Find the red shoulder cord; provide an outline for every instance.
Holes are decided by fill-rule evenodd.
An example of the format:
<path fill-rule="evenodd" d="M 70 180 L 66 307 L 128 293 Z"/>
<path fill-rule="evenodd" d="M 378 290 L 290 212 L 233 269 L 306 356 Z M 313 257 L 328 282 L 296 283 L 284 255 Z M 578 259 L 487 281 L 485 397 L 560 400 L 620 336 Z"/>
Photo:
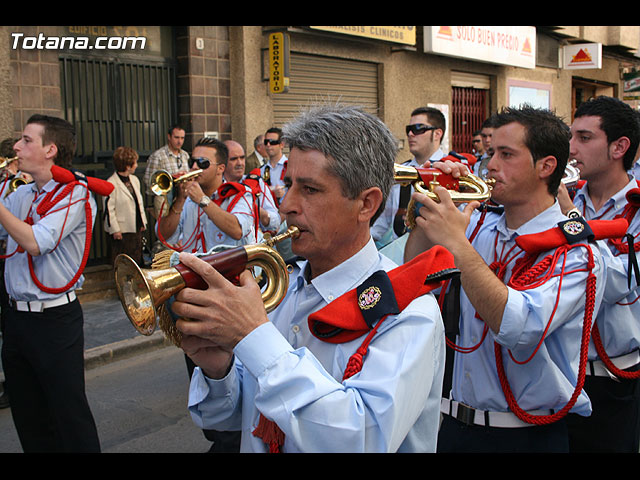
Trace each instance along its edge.
<path fill-rule="evenodd" d="M 620 379 L 635 379 L 640 378 L 640 371 L 631 372 L 623 370 L 615 366 L 605 350 L 596 320 L 593 326 L 592 337 L 595 349 L 599 357 L 607 369 L 607 370 Z M 636 198 L 640 193 L 640 189 L 636 188 L 628 191 L 627 198 L 629 201 L 622 211 L 616 218 L 625 218 L 630 225 L 640 205 Z M 629 242 L 624 241 L 626 237 L 622 237 L 608 240 L 621 254 L 628 254 L 630 250 Z M 634 253 L 640 251 L 640 243 L 633 242 Z M 629 305 L 637 301 L 639 297 L 632 302 L 624 304 L 618 303 L 621 305 Z M 638 183 L 640 188 L 640 180 Z"/>
<path fill-rule="evenodd" d="M 544 283 L 551 277 L 560 257 L 564 256 L 559 287 L 553 311 L 541 338 L 532 355 L 527 359 L 523 361 L 516 360 L 509 351 L 509 356 L 515 363 L 522 364 L 529 362 L 537 352 L 542 344 L 550 326 L 558 305 L 563 276 L 571 272 L 565 272 L 565 265 L 567 253 L 570 249 L 581 246 L 586 247 L 589 254 L 587 286 L 586 291 L 586 301 L 581 343 L 578 379 L 573 394 L 566 405 L 560 410 L 550 415 L 532 415 L 520 408 L 512 392 L 504 370 L 501 347 L 498 343 L 494 342 L 497 370 L 502 389 L 510 409 L 515 415 L 526 423 L 537 424 L 549 424 L 559 420 L 569 412 L 576 402 L 583 388 L 587 362 L 588 347 L 595 301 L 595 286 L 596 278 L 592 271 L 594 265 L 593 256 L 590 246 L 583 244 L 573 244 L 560 247 L 536 264 L 537 253 L 529 253 L 515 261 L 511 278 L 506 285 L 518 290 L 524 290 L 535 287 Z M 516 244 L 509 251 L 501 255 L 501 261 L 495 260 L 489 267 L 502 280 L 506 271 L 507 264 L 518 256 L 522 250 L 512 254 Z M 481 339 L 476 345 L 469 347 L 461 347 L 446 339 L 448 346 L 461 353 L 470 353 L 478 349 L 484 341 L 488 333 L 488 327 L 485 322 Z M 484 209 L 481 216 L 469 240 L 471 242 L 475 237 L 487 213 Z M 444 296 L 441 291 L 439 302 L 442 306 Z M 476 312 L 476 318 L 481 319 Z"/>
<path fill-rule="evenodd" d="M 51 170 L 55 181 L 59 182 L 55 189 L 47 193 L 43 199 L 36 208 L 36 213 L 42 218 L 49 214 L 67 208 L 61 232 L 64 230 L 71 206 L 83 200 L 85 208 L 86 233 L 83 257 L 77 272 L 67 284 L 61 287 L 49 287 L 42 284 L 36 276 L 33 265 L 33 257 L 27 253 L 29 268 L 32 279 L 38 288 L 44 292 L 54 294 L 65 293 L 81 276 L 89 256 L 92 233 L 91 208 L 89 200 L 90 191 L 108 195 L 114 188 L 109 182 L 86 176 L 86 183 L 82 182 L 70 171 L 54 165 Z M 85 196 L 72 202 L 72 190 L 78 185 L 85 187 Z M 52 211 L 52 208 L 69 195 L 69 204 Z M 33 219 L 30 211 L 25 222 L 33 226 Z M 62 238 L 62 232 L 60 236 L 53 250 L 57 248 Z"/>

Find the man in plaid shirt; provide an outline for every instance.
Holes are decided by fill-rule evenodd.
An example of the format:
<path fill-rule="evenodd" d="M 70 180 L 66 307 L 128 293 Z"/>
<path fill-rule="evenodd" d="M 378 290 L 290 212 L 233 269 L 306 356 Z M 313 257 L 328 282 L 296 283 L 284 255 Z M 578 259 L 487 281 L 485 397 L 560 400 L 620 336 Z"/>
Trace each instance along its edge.
<path fill-rule="evenodd" d="M 153 195 L 150 189 L 149 181 L 152 174 L 158 170 L 162 169 L 167 171 L 172 174 L 182 171 L 187 172 L 189 169 L 188 165 L 189 155 L 186 151 L 181 148 L 184 143 L 185 137 L 185 130 L 178 125 L 173 125 L 168 131 L 168 143 L 164 146 L 153 153 L 149 156 L 143 180 L 148 189 L 148 192 Z M 154 196 L 154 212 L 157 219 L 160 215 L 161 208 L 163 208 L 162 215 L 165 216 L 170 205 L 169 200 L 161 196 Z M 162 206 L 165 201 L 164 209 Z"/>

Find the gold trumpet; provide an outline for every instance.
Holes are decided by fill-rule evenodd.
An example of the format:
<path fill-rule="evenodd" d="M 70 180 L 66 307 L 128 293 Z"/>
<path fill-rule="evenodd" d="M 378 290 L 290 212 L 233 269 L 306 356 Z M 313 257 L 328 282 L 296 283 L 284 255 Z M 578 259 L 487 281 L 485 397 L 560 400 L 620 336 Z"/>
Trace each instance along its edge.
<path fill-rule="evenodd" d="M 173 267 L 156 269 L 141 269 L 128 255 L 120 254 L 114 263 L 116 288 L 122 304 L 129 319 L 138 332 L 144 335 L 150 335 L 155 331 L 157 318 L 163 314 L 164 303 L 183 288 L 207 289 L 207 284 L 200 276 L 182 264 L 178 264 Z M 236 247 L 200 258 L 211 265 L 226 278 L 233 282 L 248 267 L 260 267 L 268 279 L 262 294 L 265 309 L 269 312 L 278 306 L 286 294 L 288 287 L 288 274 L 286 264 L 275 248 L 275 244 L 287 238 L 296 238 L 300 233 L 298 227 L 292 226 L 286 232 L 271 238 L 262 243 Z M 180 336 L 172 322 L 163 321 L 160 317 L 160 325 L 166 336 L 171 338 L 178 346 Z"/>
<path fill-rule="evenodd" d="M 9 186 L 7 195 L 8 195 L 14 192 L 19 186 L 31 183 L 29 180 L 22 176 L 16 176 L 9 181 Z"/>
<path fill-rule="evenodd" d="M 5 157 L 0 157 L 0 170 L 2 170 L 8 167 L 10 163 L 14 162 L 14 161 L 18 160 L 18 156 L 16 156 L 11 158 Z"/>
<path fill-rule="evenodd" d="M 418 168 L 410 166 L 398 164 L 394 164 L 394 174 L 395 182 L 404 185 L 412 184 L 415 190 L 430 197 L 434 201 L 439 202 L 439 199 L 434 190 L 437 186 L 442 186 L 448 190 L 454 203 L 466 203 L 476 200 L 481 202 L 487 200 L 491 195 L 491 191 L 494 183 L 493 179 L 483 180 L 475 175 L 469 174 L 456 178 L 435 168 Z"/>
<path fill-rule="evenodd" d="M 570 160 L 567 164 L 565 170 L 564 175 L 562 179 L 562 183 L 568 187 L 572 187 L 576 185 L 580 179 L 580 171 L 575 165 L 577 160 Z"/>
<path fill-rule="evenodd" d="M 158 196 L 164 196 L 171 192 L 175 184 L 195 178 L 201 174 L 203 170 L 201 169 L 191 171 L 179 177 L 175 178 L 166 170 L 160 169 L 153 173 L 150 179 L 150 188 L 153 193 Z"/>

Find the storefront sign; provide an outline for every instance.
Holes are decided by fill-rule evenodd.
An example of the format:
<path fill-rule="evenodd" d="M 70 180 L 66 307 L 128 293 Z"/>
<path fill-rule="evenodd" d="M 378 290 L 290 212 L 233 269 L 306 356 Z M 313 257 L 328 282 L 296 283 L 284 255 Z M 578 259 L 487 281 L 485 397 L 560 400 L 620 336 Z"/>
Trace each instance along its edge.
<path fill-rule="evenodd" d="M 579 44 L 567 45 L 562 47 L 563 65 L 563 69 L 600 69 L 602 65 L 602 44 L 598 43 L 591 43 L 587 44 Z"/>
<path fill-rule="evenodd" d="M 284 93 L 288 91 L 289 83 L 289 46 L 288 35 L 282 32 L 274 32 L 269 35 L 269 88 L 271 93 Z"/>
<path fill-rule="evenodd" d="M 310 26 L 310 28 L 320 30 L 337 33 L 363 37 L 380 40 L 409 45 L 415 45 L 416 39 L 416 26 Z"/>
<path fill-rule="evenodd" d="M 623 74 L 623 100 L 635 100 L 640 99 L 640 71 L 635 71 L 633 72 Z"/>
<path fill-rule="evenodd" d="M 424 26 L 424 52 L 430 53 L 510 66 L 534 69 L 536 56 L 536 27 L 522 26 Z"/>

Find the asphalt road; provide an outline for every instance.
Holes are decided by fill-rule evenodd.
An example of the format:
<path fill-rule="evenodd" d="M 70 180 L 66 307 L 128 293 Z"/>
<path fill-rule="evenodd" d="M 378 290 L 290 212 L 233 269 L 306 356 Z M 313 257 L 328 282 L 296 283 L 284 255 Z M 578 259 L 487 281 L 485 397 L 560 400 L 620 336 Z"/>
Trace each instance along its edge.
<path fill-rule="evenodd" d="M 86 385 L 87 394 L 97 425 L 103 453 L 205 453 L 210 445 L 201 432 L 193 423 L 186 409 L 188 386 L 188 376 L 183 351 L 171 345 L 141 352 L 131 357 L 97 366 L 86 371 Z M 0 414 L 0 453 L 22 453 L 9 409 L 1 409 Z"/>

